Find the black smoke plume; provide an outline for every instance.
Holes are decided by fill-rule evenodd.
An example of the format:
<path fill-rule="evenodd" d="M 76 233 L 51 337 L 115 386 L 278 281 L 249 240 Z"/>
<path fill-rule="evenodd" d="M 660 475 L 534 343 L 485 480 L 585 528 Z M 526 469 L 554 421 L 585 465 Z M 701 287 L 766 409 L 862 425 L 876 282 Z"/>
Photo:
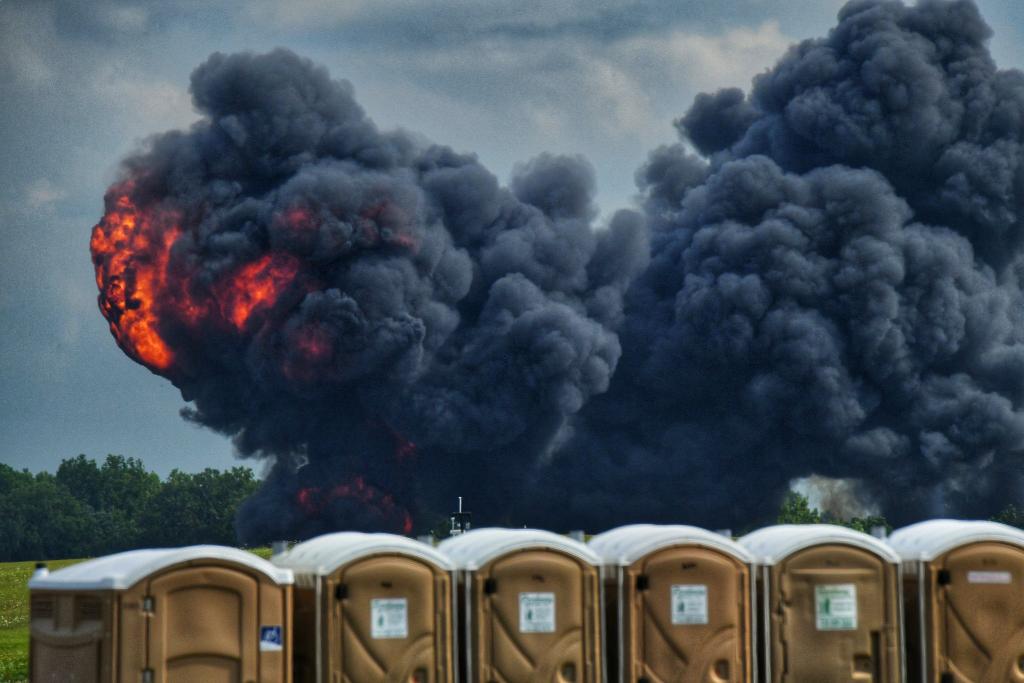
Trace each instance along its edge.
<path fill-rule="evenodd" d="M 652 262 L 629 291 L 620 336 L 624 352 L 609 392 L 592 401 L 573 426 L 573 436 L 538 480 L 554 483 L 546 498 L 565 491 L 540 517 L 545 523 L 563 516 L 596 529 L 627 520 L 689 520 L 709 525 L 742 527 L 768 520 L 791 481 L 814 474 L 850 480 L 896 523 L 934 515 L 989 516 L 1009 500 L 1020 500 L 1024 439 L 1024 299 L 1021 294 L 1024 187 L 1024 73 L 997 69 L 985 46 L 990 32 L 972 2 L 920 1 L 919 5 L 859 0 L 846 5 L 828 36 L 796 45 L 745 94 L 734 89 L 699 96 L 676 128 L 705 158 L 690 156 L 680 144 L 658 149 L 638 174 L 651 230 Z"/>
<path fill-rule="evenodd" d="M 192 74 L 192 95 L 203 118 L 188 131 L 165 133 L 127 161 L 92 239 L 102 309 L 126 353 L 174 382 L 193 404 L 186 416 L 233 437 L 241 455 L 272 459 L 266 483 L 238 516 L 243 540 L 306 536 L 337 528 L 426 531 L 460 494 L 472 500 L 479 521 L 597 529 L 628 521 L 683 521 L 738 528 L 766 521 L 793 480 L 812 475 L 848 479 L 896 523 L 927 515 L 986 515 L 1021 492 L 1021 451 L 1024 446 L 1024 265 L 1020 209 L 1024 204 L 1024 74 L 997 70 L 985 46 L 990 32 L 970 2 L 852 2 L 828 36 L 797 45 L 745 93 L 736 89 L 700 96 L 676 125 L 685 142 L 659 148 L 637 174 L 643 212 L 620 211 L 605 225 L 596 223 L 593 171 L 582 159 L 543 155 L 520 166 L 506 188 L 472 156 L 377 128 L 354 101 L 351 87 L 293 53 L 214 55 Z"/>
<path fill-rule="evenodd" d="M 519 496 L 532 454 L 542 452 L 571 416 L 607 387 L 621 352 L 614 329 L 623 319 L 622 293 L 649 258 L 641 216 L 622 211 L 600 230 L 595 227 L 593 170 L 583 159 L 543 155 L 521 166 L 507 189 L 473 157 L 377 129 L 355 102 L 350 86 L 288 51 L 213 56 L 192 75 L 191 92 L 202 119 L 186 132 L 165 133 L 124 163 L 124 178 L 107 193 L 107 214 L 94 231 L 93 246 L 103 310 L 125 352 L 173 381 L 192 404 L 186 417 L 232 436 L 241 455 L 273 458 L 274 466 L 260 492 L 242 508 L 238 522 L 243 541 L 295 538 L 337 528 L 426 530 L 462 490 L 499 508 Z"/>

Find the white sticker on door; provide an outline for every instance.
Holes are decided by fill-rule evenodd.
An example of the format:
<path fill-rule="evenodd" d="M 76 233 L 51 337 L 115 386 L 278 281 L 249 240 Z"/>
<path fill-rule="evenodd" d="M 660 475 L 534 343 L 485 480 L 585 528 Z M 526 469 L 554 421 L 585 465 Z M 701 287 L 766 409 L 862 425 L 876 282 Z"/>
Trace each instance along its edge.
<path fill-rule="evenodd" d="M 706 585 L 671 585 L 671 624 L 676 625 L 708 625 L 708 593 Z"/>
<path fill-rule="evenodd" d="M 818 631 L 847 630 L 857 630 L 857 597 L 855 584 L 815 585 L 816 625 Z"/>
<path fill-rule="evenodd" d="M 408 637 L 408 607 L 406 598 L 388 598 L 384 599 L 371 599 L 371 638 L 376 639 L 400 639 Z"/>
<path fill-rule="evenodd" d="M 555 605 L 555 594 L 548 592 L 524 592 L 519 594 L 520 633 L 552 633 L 556 631 Z"/>
<path fill-rule="evenodd" d="M 967 577 L 970 584 L 1010 584 L 1012 580 L 1011 572 L 997 571 L 969 571 Z"/>

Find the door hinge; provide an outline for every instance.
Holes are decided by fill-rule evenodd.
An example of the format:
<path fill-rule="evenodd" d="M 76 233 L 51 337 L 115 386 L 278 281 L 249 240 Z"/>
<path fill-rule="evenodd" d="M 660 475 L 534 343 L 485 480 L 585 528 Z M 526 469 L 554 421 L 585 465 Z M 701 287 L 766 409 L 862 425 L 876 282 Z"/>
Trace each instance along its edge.
<path fill-rule="evenodd" d="M 955 679 L 952 673 L 946 672 L 940 676 L 940 683 L 955 683 Z"/>
<path fill-rule="evenodd" d="M 496 579 L 492 578 L 487 578 L 484 583 L 484 593 L 489 595 L 493 594 L 497 592 L 497 583 Z"/>
<path fill-rule="evenodd" d="M 149 614 L 155 612 L 155 598 L 151 596 L 145 596 L 142 601 L 142 612 Z"/>
<path fill-rule="evenodd" d="M 942 586 L 949 585 L 951 582 L 951 574 L 949 570 L 945 569 L 940 569 L 937 574 L 937 583 Z"/>
<path fill-rule="evenodd" d="M 636 577 L 636 589 L 639 591 L 644 591 L 648 590 L 649 586 L 649 578 L 646 574 L 641 574 Z"/>
<path fill-rule="evenodd" d="M 338 584 L 335 589 L 335 596 L 336 600 L 344 600 L 348 598 L 348 589 L 347 584 Z"/>
<path fill-rule="evenodd" d="M 151 669 L 143 669 L 141 679 L 142 683 L 153 683 L 154 679 L 154 671 Z"/>

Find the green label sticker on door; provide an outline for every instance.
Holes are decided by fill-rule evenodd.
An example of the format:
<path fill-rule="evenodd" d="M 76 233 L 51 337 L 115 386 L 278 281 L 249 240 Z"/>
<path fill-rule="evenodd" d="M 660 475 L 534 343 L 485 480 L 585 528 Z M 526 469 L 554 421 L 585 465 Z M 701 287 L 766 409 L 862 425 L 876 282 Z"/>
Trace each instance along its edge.
<path fill-rule="evenodd" d="M 406 598 L 389 598 L 385 599 L 371 599 L 371 638 L 376 639 L 400 639 L 408 637 L 408 607 Z"/>
<path fill-rule="evenodd" d="M 816 621 L 816 628 L 820 631 L 847 630 L 857 630 L 857 597 L 855 584 L 815 585 Z"/>
<path fill-rule="evenodd" d="M 676 625 L 708 625 L 708 593 L 706 585 L 671 585 L 671 624 Z"/>
<path fill-rule="evenodd" d="M 556 631 L 555 607 L 555 594 L 548 592 L 524 592 L 519 594 L 520 633 L 552 633 Z"/>

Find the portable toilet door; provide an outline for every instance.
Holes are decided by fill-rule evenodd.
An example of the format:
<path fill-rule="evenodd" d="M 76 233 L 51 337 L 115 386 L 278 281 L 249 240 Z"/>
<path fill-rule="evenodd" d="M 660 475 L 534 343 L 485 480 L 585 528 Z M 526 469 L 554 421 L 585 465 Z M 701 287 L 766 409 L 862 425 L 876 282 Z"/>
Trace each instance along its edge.
<path fill-rule="evenodd" d="M 751 553 L 758 568 L 764 654 L 759 667 L 762 681 L 769 683 L 896 683 L 902 680 L 901 611 L 898 555 L 887 545 L 868 535 L 835 525 L 781 525 L 758 530 L 738 540 Z"/>
<path fill-rule="evenodd" d="M 751 557 L 747 551 L 729 538 L 693 526 L 636 524 L 620 527 L 595 536 L 588 545 L 601 557 L 605 567 L 606 643 L 610 675 L 619 681 L 659 681 L 675 683 L 751 683 L 753 668 Z"/>
<path fill-rule="evenodd" d="M 904 561 L 904 598 L 906 606 L 909 680 L 948 683 L 1024 683 L 1024 531 L 1001 524 L 983 521 L 931 520 L 895 531 L 888 542 Z"/>
<path fill-rule="evenodd" d="M 188 548 L 129 551 L 78 564 L 30 581 L 32 612 L 30 619 L 30 676 L 33 683 L 73 682 L 78 683 L 242 683 L 290 683 L 291 573 L 242 550 L 217 546 L 193 546 Z"/>
<path fill-rule="evenodd" d="M 296 612 L 295 679 L 297 683 L 452 683 L 454 665 L 453 626 L 453 564 L 431 546 L 398 535 L 345 532 L 324 535 L 296 545 L 289 551 L 273 558 L 274 564 L 291 569 L 296 574 Z"/>
<path fill-rule="evenodd" d="M 563 536 L 544 531 L 525 529 L 477 529 L 442 542 L 438 548 L 456 564 L 459 576 L 464 637 L 464 680 L 476 683 L 599 683 L 602 679 L 601 642 L 600 559 L 586 545 Z"/>

